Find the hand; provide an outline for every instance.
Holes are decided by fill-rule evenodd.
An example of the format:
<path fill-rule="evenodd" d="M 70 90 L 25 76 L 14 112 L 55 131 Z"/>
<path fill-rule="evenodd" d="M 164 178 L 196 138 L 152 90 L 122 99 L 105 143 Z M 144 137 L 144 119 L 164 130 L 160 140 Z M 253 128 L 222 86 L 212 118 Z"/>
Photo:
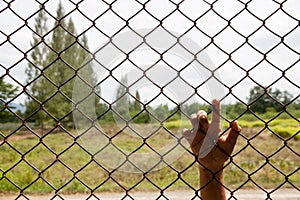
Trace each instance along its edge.
<path fill-rule="evenodd" d="M 214 147 L 213 146 L 211 150 L 206 156 L 202 158 L 198 157 L 200 168 L 208 170 L 212 172 L 216 172 L 220 171 L 231 154 L 233 150 L 237 140 L 241 128 L 236 121 L 231 123 L 231 127 L 227 135 L 223 134 L 219 137 L 219 133 L 222 133 L 220 122 L 220 114 L 221 106 L 219 100 L 212 100 L 212 119 L 210 124 L 208 121 L 207 114 L 205 111 L 201 110 L 196 114 L 191 115 L 190 121 L 191 121 L 193 129 L 192 130 L 184 129 L 183 132 L 183 136 L 187 139 L 190 144 L 192 152 L 197 156 L 198 156 L 205 137 L 208 137 L 213 135 L 217 135 Z"/>

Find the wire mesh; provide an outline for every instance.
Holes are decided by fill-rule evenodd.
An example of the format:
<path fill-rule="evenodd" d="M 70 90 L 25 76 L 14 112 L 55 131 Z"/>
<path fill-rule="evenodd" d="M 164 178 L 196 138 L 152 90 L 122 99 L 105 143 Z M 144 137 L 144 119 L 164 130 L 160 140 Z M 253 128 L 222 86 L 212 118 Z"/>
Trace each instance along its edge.
<path fill-rule="evenodd" d="M 64 199 L 64 194 L 81 192 L 88 194 L 87 199 L 101 199 L 101 191 L 122 192 L 122 199 L 135 199 L 133 193 L 138 190 L 151 190 L 158 191 L 157 196 L 148 198 L 169 199 L 168 191 L 182 189 L 190 191 L 193 199 L 201 199 L 196 166 L 198 164 L 190 150 L 181 144 L 183 139 L 165 124 L 179 112 L 186 120 L 190 113 L 184 112 L 183 103 L 178 103 L 163 90 L 177 78 L 181 78 L 194 92 L 191 96 L 195 96 L 208 105 L 211 101 L 199 92 L 204 84 L 214 79 L 225 88 L 225 95 L 221 97 L 221 102 L 231 98 L 242 107 L 242 112 L 225 120 L 229 122 L 242 119 L 244 115 L 251 115 L 252 119 L 248 123 L 251 127 L 242 131 L 236 149 L 224 167 L 226 183 L 223 185 L 228 193 L 228 199 L 237 199 L 236 194 L 239 190 L 253 188 L 262 191 L 268 200 L 282 188 L 290 188 L 299 195 L 300 182 L 299 171 L 300 158 L 299 145 L 299 119 L 291 106 L 299 102 L 300 87 L 297 72 L 299 65 L 299 15 L 290 5 L 293 1 L 227 1 L 223 0 L 209 1 L 151 1 L 111 1 L 91 2 L 84 0 L 78 1 L 63 1 L 66 11 L 59 19 L 51 9 L 51 1 L 40 2 L 36 1 L 32 2 L 35 8 L 33 12 L 24 14 L 24 9 L 18 7 L 19 1 L 2 1 L 0 8 L 1 27 L 0 32 L 0 47 L 2 53 L 7 49 L 12 49 L 16 56 L 1 59 L 1 80 L 7 79 L 20 89 L 8 98 L 1 96 L 1 113 L 7 113 L 13 123 L 1 123 L 0 143 L 1 161 L 0 191 L 4 194 L 13 193 L 16 199 L 29 199 L 32 193 L 49 193 L 52 199 Z M 131 58 L 131 52 L 126 52 L 116 42 L 111 44 L 126 57 L 113 68 L 109 68 L 95 55 L 105 49 L 107 45 L 102 46 L 93 53 L 87 46 L 84 39 L 85 34 L 111 41 L 125 30 L 135 31 L 137 25 L 133 21 L 140 18 L 154 28 L 140 40 L 147 43 L 147 37 L 159 29 L 167 32 L 175 39 L 175 43 L 164 51 L 153 48 L 159 60 L 145 69 Z M 176 45 L 185 46 L 181 39 L 192 36 L 201 38 L 202 48 L 194 51 L 187 49 L 194 57 L 190 62 L 197 61 L 197 56 L 203 51 L 216 53 L 219 57 L 212 56 L 216 66 L 213 70 L 208 68 L 209 75 L 196 85 L 191 84 L 185 79 L 183 73 L 192 66 L 187 64 L 180 69 L 173 66 L 165 56 Z M 145 103 L 129 91 L 140 79 L 128 84 L 115 75 L 126 60 L 145 77 L 161 61 L 177 74 L 162 86 L 148 77 L 148 80 L 160 91 L 154 95 Z M 163 134 L 174 139 L 178 142 L 162 154 L 156 150 L 155 145 L 151 138 L 156 132 L 151 132 L 146 136 L 130 124 L 136 120 L 144 119 L 150 116 L 158 125 Z M 160 161 L 145 172 L 132 158 L 132 153 L 146 149 L 152 152 Z M 262 97 L 271 99 L 279 108 L 275 114 L 266 118 L 252 109 Z M 158 117 L 148 106 L 161 96 L 175 107 L 166 117 Z M 80 105 L 91 94 L 105 105 L 97 115 L 95 119 L 83 110 L 87 108 Z M 128 117 L 121 114 L 118 108 L 126 94 L 134 101 L 138 101 L 141 106 L 139 111 Z M 32 22 L 42 10 L 55 23 L 54 28 L 38 33 Z M 106 73 L 102 80 L 93 81 L 86 80 L 83 72 L 91 62 L 96 62 Z M 103 85 L 109 84 L 111 79 L 122 87 L 124 94 L 111 101 L 104 97 Z M 297 125 L 289 136 L 283 137 L 274 123 L 282 115 Z M 112 167 L 103 164 L 97 155 L 104 151 L 113 159 L 114 155 L 109 155 L 109 144 L 121 155 L 121 161 Z M 295 96 L 284 102 L 272 95 L 270 88 L 281 85 L 293 89 Z M 104 143 L 96 148 L 88 148 L 82 140 L 92 131 L 105 134 Z M 66 89 L 69 84 L 73 85 L 76 78 L 88 88 L 82 99 L 72 100 L 72 93 Z M 118 142 L 124 140 L 122 133 L 127 130 L 142 141 L 134 144 L 131 151 L 120 148 Z M 74 133 L 73 112 L 77 113 L 92 124 L 78 135 Z M 48 63 L 34 63 L 31 53 L 42 46 L 52 55 Z M 250 102 L 239 94 L 249 84 L 261 88 L 262 93 Z M 72 39 L 64 46 L 55 45 L 49 40 L 58 28 Z M 31 113 L 25 114 L 14 109 L 13 103 L 23 101 L 30 98 L 35 106 Z M 176 148 L 182 148 L 185 152 L 183 160 L 176 164 L 169 163 L 165 158 Z M 74 46 L 79 46 L 85 57 L 84 64 L 77 64 L 75 57 L 67 58 L 65 52 L 72 51 Z M 87 24 L 79 34 L 71 30 L 69 24 L 63 22 L 72 17 Z M 112 115 L 120 121 L 121 125 L 117 127 L 104 123 L 101 128 L 94 126 L 95 122 Z M 23 48 L 22 36 L 17 35 L 25 29 L 28 35 L 35 35 L 37 41 L 32 42 L 31 48 Z M 30 65 L 36 73 L 25 81 L 17 73 L 24 66 Z M 65 75 L 59 75 L 60 81 L 52 69 L 63 65 Z M 128 164 L 140 172 L 135 174 L 121 172 Z M 47 82 L 48 86 L 40 91 L 34 91 L 42 82 Z M 161 172 L 164 176 L 152 170 L 161 164 L 165 166 Z M 232 77 L 231 81 L 219 79 L 217 73 Z M 173 35 L 170 29 L 177 30 L 180 25 L 180 35 Z M 86 9 L 90 4 L 95 7 L 94 13 Z M 62 112 L 54 113 L 55 107 L 61 107 Z M 54 102 L 68 102 L 66 106 Z M 271 134 L 274 142 L 268 143 Z M 281 59 L 287 60 L 282 65 Z M 99 87 L 103 91 L 97 93 Z M 209 25 L 211 18 L 214 23 Z M 166 180 L 159 183 L 158 179 Z M 258 124 L 253 123 L 253 117 Z M 47 123 L 42 122 L 47 119 Z"/>

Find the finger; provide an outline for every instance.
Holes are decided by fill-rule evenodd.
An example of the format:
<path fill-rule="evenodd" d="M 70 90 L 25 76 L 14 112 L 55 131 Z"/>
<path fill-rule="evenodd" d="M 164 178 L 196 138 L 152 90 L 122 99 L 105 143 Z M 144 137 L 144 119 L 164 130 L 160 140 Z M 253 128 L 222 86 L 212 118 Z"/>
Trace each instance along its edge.
<path fill-rule="evenodd" d="M 199 122 L 196 114 L 195 113 L 190 116 L 190 121 L 192 125 L 193 129 L 194 130 L 198 130 Z"/>
<path fill-rule="evenodd" d="M 200 131 L 202 131 L 205 135 L 207 131 L 209 126 L 209 122 L 208 120 L 207 113 L 205 111 L 201 110 L 199 112 L 198 110 L 197 116 L 199 123 L 199 127 Z"/>
<path fill-rule="evenodd" d="M 192 131 L 187 129 L 183 129 L 182 135 L 184 136 L 184 137 L 189 143 L 191 145 L 195 137 L 195 133 Z"/>
<path fill-rule="evenodd" d="M 194 136 L 193 140 L 191 144 L 191 148 L 194 154 L 197 155 L 198 155 L 199 151 L 207 130 L 209 126 L 209 123 L 207 118 L 207 114 L 205 111 L 201 110 L 199 110 L 195 118 L 195 116 L 194 114 L 191 118 L 191 122 L 193 123 L 197 123 L 197 125 L 192 126 L 194 127 L 193 131 Z"/>
<path fill-rule="evenodd" d="M 219 100 L 215 99 L 213 99 L 212 104 L 212 122 L 210 123 L 216 124 L 220 124 L 220 116 L 221 106 Z"/>
<path fill-rule="evenodd" d="M 232 145 L 233 146 L 235 145 L 238 137 L 241 130 L 241 127 L 239 126 L 237 121 L 235 121 L 231 123 L 231 128 L 229 132 L 229 133 L 226 138 L 226 142 Z"/>

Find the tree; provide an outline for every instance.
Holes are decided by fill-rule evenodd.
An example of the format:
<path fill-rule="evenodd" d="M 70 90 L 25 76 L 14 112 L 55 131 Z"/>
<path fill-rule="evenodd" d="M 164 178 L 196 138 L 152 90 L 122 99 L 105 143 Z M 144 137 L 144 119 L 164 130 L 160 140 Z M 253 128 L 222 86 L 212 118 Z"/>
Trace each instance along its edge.
<path fill-rule="evenodd" d="M 81 74 L 94 92 L 100 92 L 99 87 L 96 87 L 96 79 L 93 75 L 92 67 L 88 64 L 83 64 L 86 59 L 90 58 L 86 36 L 83 34 L 81 39 L 77 35 L 75 26 L 71 18 L 67 19 L 65 16 L 63 7 L 60 1 L 56 13 L 56 19 L 52 33 L 52 37 L 50 43 L 51 48 L 47 51 L 43 51 L 35 44 L 40 43 L 46 30 L 44 25 L 46 20 L 42 12 L 38 16 L 35 22 L 37 31 L 41 37 L 34 37 L 32 45 L 33 49 L 32 58 L 35 61 L 32 66 L 28 66 L 27 72 L 28 82 L 32 81 L 31 86 L 29 88 L 30 96 L 27 105 L 34 104 L 36 107 L 28 106 L 26 110 L 28 117 L 37 110 L 43 113 L 50 113 L 51 115 L 46 114 L 46 116 L 41 118 L 36 114 L 37 118 L 32 118 L 35 122 L 38 118 L 49 123 L 59 123 L 65 126 L 73 126 L 73 114 L 72 116 L 73 107 L 72 94 L 76 73 Z M 32 80 L 32 76 L 41 76 L 33 81 Z"/>
<path fill-rule="evenodd" d="M 125 119 L 126 120 L 130 120 L 131 118 L 129 111 L 130 111 L 130 101 L 129 96 L 127 91 L 127 87 L 128 83 L 127 76 L 122 76 L 121 79 L 120 84 L 116 91 L 116 102 L 114 108 L 114 109 L 117 113 L 116 119 L 117 121 Z M 121 119 L 117 116 L 120 115 L 122 119 Z"/>
<path fill-rule="evenodd" d="M 7 83 L 5 82 L 3 77 L 1 77 L 0 80 L 0 122 L 7 122 L 11 121 L 12 115 L 11 113 L 6 110 L 6 105 L 8 100 L 14 96 L 15 96 L 16 92 L 18 91 L 18 87 L 11 85 L 13 84 Z"/>
<path fill-rule="evenodd" d="M 40 111 L 41 106 L 46 99 L 46 92 L 47 87 L 46 82 L 48 82 L 42 74 L 43 70 L 47 63 L 47 55 L 49 51 L 45 43 L 45 35 L 48 31 L 47 24 L 47 20 L 44 9 L 40 6 L 40 12 L 39 10 L 38 15 L 35 19 L 35 32 L 33 35 L 33 41 L 31 45 L 33 49 L 31 53 L 31 61 L 28 66 L 25 72 L 27 76 L 27 90 L 28 97 L 25 102 L 26 109 L 25 113 L 25 117 L 30 117 L 29 121 L 35 121 L 41 125 L 41 129 L 43 130 L 43 122 L 46 118 L 46 114 L 41 110 Z"/>
<path fill-rule="evenodd" d="M 43 130 L 45 121 L 49 122 L 54 120 L 47 113 L 51 113 L 52 116 L 59 118 L 59 113 L 64 112 L 65 102 L 57 91 L 57 90 L 61 85 L 65 77 L 64 74 L 63 63 L 60 58 L 61 53 L 63 53 L 65 38 L 65 32 L 62 27 L 66 26 L 63 19 L 63 11 L 62 4 L 59 3 L 56 17 L 57 21 L 55 23 L 52 34 L 52 42 L 46 41 L 44 37 L 47 32 L 47 19 L 44 11 L 42 8 L 35 20 L 35 31 L 37 35 L 33 34 L 33 42 L 31 45 L 33 50 L 31 54 L 32 62 L 26 70 L 27 78 L 27 83 L 29 84 L 28 91 L 29 96 L 26 102 L 26 109 L 25 116 L 30 117 L 29 121 L 34 121 L 41 125 L 41 129 Z M 49 44 L 50 42 L 51 49 L 47 49 L 45 43 Z"/>
<path fill-rule="evenodd" d="M 132 104 L 130 106 L 130 114 L 132 118 L 134 123 L 149 123 L 151 120 L 148 109 L 150 108 L 150 106 L 144 107 L 144 105 L 142 109 L 142 107 L 140 93 L 139 95 L 138 89 L 135 94 L 135 97 Z"/>
<path fill-rule="evenodd" d="M 52 52 L 50 51 L 47 58 L 49 65 L 45 72 L 45 76 L 50 79 L 52 83 L 47 88 L 47 93 L 52 95 L 51 99 L 49 99 L 45 105 L 46 110 L 50 112 L 55 118 L 65 125 L 70 121 L 71 121 L 69 112 L 70 113 L 72 109 L 72 106 L 69 98 L 71 98 L 66 84 L 70 78 L 70 69 L 64 60 L 67 56 L 65 51 L 66 47 L 66 32 L 63 28 L 68 29 L 64 15 L 64 10 L 60 1 L 56 13 L 56 18 L 52 35 L 51 43 L 50 43 Z M 61 122 L 62 117 L 64 122 Z"/>
<path fill-rule="evenodd" d="M 135 98 L 133 104 L 133 110 L 136 112 L 140 112 L 141 110 L 141 106 L 140 102 L 141 98 L 140 100 L 140 95 L 137 89 L 135 96 Z"/>
<path fill-rule="evenodd" d="M 85 79 L 86 88 L 100 95 L 100 91 L 99 87 L 96 87 L 97 81 L 90 63 L 84 61 L 89 61 L 91 58 L 87 43 L 87 39 L 84 34 L 81 40 L 78 38 L 73 20 L 70 17 L 67 24 L 66 21 L 63 8 L 60 2 L 57 11 L 57 20 L 54 25 L 55 28 L 53 32 L 51 48 L 55 51 L 50 53 L 49 60 L 54 60 L 50 67 L 47 75 L 55 84 L 56 90 L 56 94 L 49 102 L 48 109 L 61 123 L 73 126 L 73 117 L 72 113 L 73 107 L 72 100 L 71 102 L 74 83 L 76 75 L 76 70 L 79 70 L 78 73 L 81 77 Z M 94 101 L 95 95 L 91 95 L 85 99 L 85 106 L 94 103 L 98 105 L 91 105 L 92 106 L 98 107 L 99 101 Z M 88 115 L 92 116 L 91 109 L 88 109 Z"/>
<path fill-rule="evenodd" d="M 203 109 L 204 110 L 198 102 L 194 102 L 191 104 L 183 104 L 182 107 L 182 111 L 186 113 L 188 115 L 190 115 L 197 112 L 199 109 Z"/>
<path fill-rule="evenodd" d="M 278 89 L 277 88 L 274 92 L 272 88 L 264 88 L 257 86 L 256 86 L 250 90 L 249 98 L 248 99 L 248 103 L 251 104 L 250 107 L 254 112 L 263 113 L 265 113 L 268 109 L 272 108 L 276 111 L 278 112 L 283 110 L 283 106 L 288 103 L 292 99 L 292 95 L 288 92 L 287 91 L 283 91 L 283 92 Z"/>
<path fill-rule="evenodd" d="M 77 109 L 79 109 L 81 113 L 75 112 L 76 120 L 80 120 L 87 122 L 86 126 L 87 125 L 91 124 L 85 120 L 89 120 L 83 116 L 82 117 L 82 112 L 86 116 L 93 120 L 96 120 L 95 117 L 100 118 L 99 120 L 111 121 L 113 119 L 111 113 L 103 115 L 108 109 L 108 107 L 100 101 L 101 93 L 101 89 L 94 72 L 93 67 L 91 63 L 92 59 L 92 56 L 89 52 L 88 42 L 87 37 L 83 35 L 82 39 L 75 43 L 73 43 L 77 40 L 68 39 L 68 44 L 71 45 L 65 52 L 72 51 L 66 55 L 69 56 L 64 58 L 74 69 L 78 70 L 77 74 L 80 78 L 70 80 L 67 84 L 72 84 L 68 86 L 73 91 L 72 95 L 72 99 L 76 104 Z M 69 23 L 70 33 L 72 30 L 72 20 L 70 20 Z M 74 36 L 77 32 L 73 32 Z"/>
<path fill-rule="evenodd" d="M 223 106 L 223 107 L 221 108 L 225 110 L 222 112 L 226 112 L 226 116 L 231 119 L 233 119 L 245 112 L 247 113 L 247 106 L 240 102 L 236 102 L 233 104 L 228 104 Z"/>
<path fill-rule="evenodd" d="M 160 104 L 154 111 L 154 116 L 161 122 L 165 120 L 166 120 L 169 115 L 169 109 L 167 104 L 163 105 L 164 104 Z"/>

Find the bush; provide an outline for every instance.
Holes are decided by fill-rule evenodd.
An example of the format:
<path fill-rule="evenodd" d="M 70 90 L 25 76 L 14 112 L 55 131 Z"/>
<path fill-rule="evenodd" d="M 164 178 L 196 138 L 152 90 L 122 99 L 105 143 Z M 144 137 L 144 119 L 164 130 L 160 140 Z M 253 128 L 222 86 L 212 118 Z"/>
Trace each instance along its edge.
<path fill-rule="evenodd" d="M 300 139 L 300 135 L 299 128 L 295 127 L 285 127 L 281 126 L 277 125 L 279 126 L 275 126 L 270 129 L 275 132 L 277 134 L 284 138 L 289 138 L 293 136 L 295 137 L 293 138 L 297 140 Z"/>

